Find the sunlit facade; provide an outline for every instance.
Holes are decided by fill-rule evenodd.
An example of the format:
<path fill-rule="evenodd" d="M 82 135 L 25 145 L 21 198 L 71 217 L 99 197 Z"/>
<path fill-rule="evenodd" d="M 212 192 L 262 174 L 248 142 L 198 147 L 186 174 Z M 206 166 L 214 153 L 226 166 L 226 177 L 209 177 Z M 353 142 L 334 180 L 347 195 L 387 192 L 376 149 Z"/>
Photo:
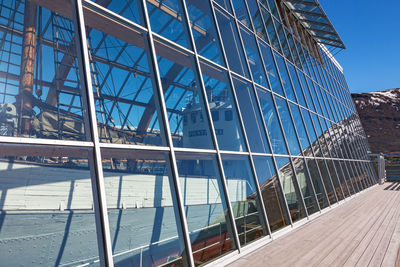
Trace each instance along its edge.
<path fill-rule="evenodd" d="M 96 0 L 0 0 L 0 265 L 127 266 L 191 266 L 207 264 L 230 255 L 237 255 L 244 247 L 271 240 L 271 236 L 300 223 L 377 183 L 367 152 L 369 148 L 340 66 L 330 54 L 331 48 L 343 49 L 344 45 L 316 1 L 258 0 Z"/>

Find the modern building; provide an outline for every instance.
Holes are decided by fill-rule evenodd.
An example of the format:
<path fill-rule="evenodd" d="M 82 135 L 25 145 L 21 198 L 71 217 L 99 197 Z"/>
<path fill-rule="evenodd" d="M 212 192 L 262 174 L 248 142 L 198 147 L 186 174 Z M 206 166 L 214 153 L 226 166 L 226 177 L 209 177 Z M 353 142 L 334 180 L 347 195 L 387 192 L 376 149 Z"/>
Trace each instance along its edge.
<path fill-rule="evenodd" d="M 376 178 L 367 152 L 369 148 L 340 66 L 331 54 L 345 47 L 317 0 L 96 0 L 0 0 L 0 265 L 59 266 L 182 266 L 212 264 L 272 240 L 271 238 L 305 222 L 375 184 Z"/>

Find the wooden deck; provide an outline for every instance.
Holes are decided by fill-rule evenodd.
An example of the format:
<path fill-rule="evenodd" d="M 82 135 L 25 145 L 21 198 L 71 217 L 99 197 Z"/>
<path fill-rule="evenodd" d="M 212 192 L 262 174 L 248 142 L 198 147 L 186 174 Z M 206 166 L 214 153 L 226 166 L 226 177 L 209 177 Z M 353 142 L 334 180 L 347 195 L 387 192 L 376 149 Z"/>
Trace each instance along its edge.
<path fill-rule="evenodd" d="M 250 267 L 259 266 L 399 266 L 400 230 L 400 183 L 386 183 L 374 187 L 289 233 L 271 242 L 257 250 L 239 259 L 229 266 L 235 267 L 242 266 Z"/>

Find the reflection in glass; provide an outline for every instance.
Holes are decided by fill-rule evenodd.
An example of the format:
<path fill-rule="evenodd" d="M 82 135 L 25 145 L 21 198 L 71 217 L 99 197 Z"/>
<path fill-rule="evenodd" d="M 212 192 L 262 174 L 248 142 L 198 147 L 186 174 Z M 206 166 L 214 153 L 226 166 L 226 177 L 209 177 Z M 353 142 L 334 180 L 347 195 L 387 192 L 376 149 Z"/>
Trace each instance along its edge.
<path fill-rule="evenodd" d="M 317 159 L 318 166 L 323 180 L 330 204 L 333 204 L 337 202 L 337 200 L 332 182 L 325 162 L 323 159 Z"/>
<path fill-rule="evenodd" d="M 293 65 L 289 64 L 288 63 L 290 75 L 292 79 L 294 86 L 296 94 L 299 104 L 305 107 L 307 107 L 300 83 L 299 79 L 296 73 L 297 73 L 296 69 Z"/>
<path fill-rule="evenodd" d="M 251 29 L 251 26 L 249 18 L 247 11 L 247 9 L 245 5 L 244 0 L 232 0 L 232 3 L 235 10 L 235 14 L 236 18 L 246 26 Z"/>
<path fill-rule="evenodd" d="M 262 197 L 267 215 L 270 228 L 272 232 L 291 224 L 289 219 L 283 194 L 280 186 L 278 177 L 274 166 L 271 157 L 253 156 L 253 158 Z"/>
<path fill-rule="evenodd" d="M 153 153 L 141 151 L 139 152 L 119 150 L 102 150 L 102 159 L 105 188 L 111 235 L 114 263 L 118 265 L 140 266 L 141 262 L 145 266 L 150 266 L 166 264 L 182 265 L 184 248 L 183 241 L 179 233 L 179 220 L 173 184 L 169 171 L 168 154 L 160 152 Z"/>
<path fill-rule="evenodd" d="M 347 187 L 349 191 L 350 195 L 356 194 L 352 183 L 349 176 L 346 165 L 341 161 L 337 160 L 338 161 L 334 161 L 335 165 L 337 169 L 341 169 L 343 173 L 343 178 L 344 178 L 347 185 Z"/>
<path fill-rule="evenodd" d="M 305 162 L 303 158 L 293 158 L 293 162 L 298 183 L 303 196 L 304 201 L 307 211 L 308 214 L 310 215 L 314 213 L 319 210 L 318 204 L 316 203 L 313 186 L 310 179 Z"/>
<path fill-rule="evenodd" d="M 270 140 L 273 152 L 279 154 L 288 154 L 286 146 L 284 140 L 283 135 L 278 119 L 272 98 L 270 92 L 257 88 L 257 92 L 261 108 L 262 113 L 268 133 Z"/>
<path fill-rule="evenodd" d="M 290 150 L 291 155 L 297 155 L 301 154 L 301 150 L 300 147 L 292 120 L 291 116 L 289 112 L 287 101 L 280 97 L 275 97 L 277 107 L 280 117 L 281 121 L 284 131 L 289 150 Z"/>
<path fill-rule="evenodd" d="M 83 106 L 82 108 L 80 73 L 78 64 L 76 32 L 73 21 L 67 19 L 71 16 L 68 12 L 56 13 L 29 1 L 9 1 L 2 2 L 0 9 L 1 16 L 0 23 L 0 53 L 1 57 L 0 72 L 0 136 L 16 136 L 34 138 L 73 140 L 86 141 Z M 70 5 L 69 1 L 65 1 L 66 6 Z"/>
<path fill-rule="evenodd" d="M 329 203 L 326 196 L 325 189 L 323 182 L 322 182 L 320 173 L 316 162 L 315 159 L 311 159 L 307 158 L 306 161 L 314 187 L 316 195 L 319 205 L 321 209 L 325 208 L 329 206 Z"/>
<path fill-rule="evenodd" d="M 186 48 L 191 48 L 189 38 L 184 26 L 181 14 L 184 12 L 181 9 L 181 4 L 178 2 L 181 0 L 147 0 L 147 9 L 150 21 L 152 31 Z"/>
<path fill-rule="evenodd" d="M 220 45 L 219 40 L 212 16 L 212 12 L 208 1 L 186 0 L 186 2 L 193 35 L 195 42 L 197 53 L 221 65 L 224 65 L 221 49 Z"/>
<path fill-rule="evenodd" d="M 203 78 L 213 122 L 214 127 L 218 142 L 218 146 L 222 150 L 245 151 L 246 149 L 237 111 L 234 99 L 233 100 L 232 90 L 228 82 L 227 72 L 216 68 L 204 62 L 201 62 L 201 69 L 203 74 Z"/>
<path fill-rule="evenodd" d="M 249 78 L 249 75 L 246 63 L 241 44 L 234 19 L 220 11 L 216 8 L 216 15 L 221 36 L 225 52 L 230 70 L 248 78 Z"/>
<path fill-rule="evenodd" d="M 276 49 L 277 51 L 282 52 L 281 49 L 277 34 L 276 33 L 275 28 L 273 22 L 272 16 L 271 15 L 265 8 L 261 7 L 261 12 L 264 19 L 265 24 L 265 28 L 267 29 L 268 34 L 272 47 Z"/>
<path fill-rule="evenodd" d="M 303 206 L 301 193 L 300 192 L 296 185 L 297 181 L 290 162 L 290 159 L 286 157 L 275 157 L 278 170 L 279 177 L 282 185 L 284 194 L 289 208 L 291 218 L 293 222 L 294 222 L 307 216 Z"/>
<path fill-rule="evenodd" d="M 304 154 L 310 154 L 311 147 L 303 122 L 300 112 L 299 107 L 293 103 L 289 103 L 289 105 L 293 118 L 294 123 L 297 131 L 301 147 Z"/>
<path fill-rule="evenodd" d="M 267 231 L 264 225 L 262 211 L 260 207 L 260 202 L 254 179 L 247 156 L 222 155 L 222 160 L 224 172 L 227 183 L 229 195 L 239 237 L 240 243 L 243 246 L 267 234 Z"/>
<path fill-rule="evenodd" d="M 335 189 L 335 191 L 338 201 L 342 200 L 344 198 L 343 195 L 341 185 L 339 180 L 339 176 L 338 176 L 335 168 L 332 162 L 332 160 L 328 160 L 328 158 L 326 161 L 328 168 L 329 173 Z"/>
<path fill-rule="evenodd" d="M 183 202 L 185 206 L 185 210 L 194 260 L 197 265 L 203 264 L 212 260 L 235 249 L 235 245 L 231 226 L 230 226 L 224 192 L 222 188 L 221 179 L 219 174 L 215 156 L 211 155 L 180 153 L 176 153 L 180 184 L 182 192 Z M 228 189 L 240 193 L 239 188 L 240 180 L 235 184 L 228 185 Z"/>
<path fill-rule="evenodd" d="M 270 48 L 266 45 L 263 43 L 259 41 L 259 44 L 262 55 L 265 65 L 270 83 L 273 91 L 281 95 L 282 96 L 284 96 L 283 89 L 280 80 Z"/>
<path fill-rule="evenodd" d="M 243 42 L 245 51 L 247 56 L 248 64 L 249 64 L 252 75 L 253 81 L 266 88 L 269 88 L 267 79 L 265 75 L 265 71 L 260 56 L 256 42 L 252 33 L 249 32 L 242 27 L 240 27 L 240 33 L 242 37 Z"/>
<path fill-rule="evenodd" d="M 307 131 L 311 142 L 312 148 L 314 152 L 316 157 L 321 157 L 322 155 L 321 149 L 320 148 L 319 141 L 315 132 L 314 127 L 312 123 L 311 117 L 309 111 L 306 110 L 302 108 L 300 108 L 302 113 Z"/>
<path fill-rule="evenodd" d="M 161 45 L 155 48 L 158 56 L 158 63 L 163 90 L 165 103 L 167 109 L 169 124 L 173 142 L 175 147 L 198 148 L 203 148 L 208 149 L 213 147 L 209 126 L 201 89 L 200 84 L 192 68 L 194 65 L 193 59 L 189 54 L 174 52 L 171 48 L 171 55 L 162 56 L 166 49 Z"/>
<path fill-rule="evenodd" d="M 281 56 L 276 53 L 274 53 L 277 63 L 278 68 L 282 81 L 282 82 L 286 95 L 287 98 L 297 103 L 295 95 L 289 75 L 287 71 L 285 61 Z"/>
<path fill-rule="evenodd" d="M 253 89 L 251 84 L 242 80 L 240 80 L 234 77 L 233 79 L 234 87 L 239 104 L 243 121 L 245 127 L 250 148 L 252 152 L 265 153 L 270 153 L 270 151 L 266 135 L 265 134 L 264 126 L 261 119 L 257 103 L 255 98 Z"/>
<path fill-rule="evenodd" d="M 350 196 L 350 191 L 349 193 L 345 178 L 343 174 L 343 172 L 338 163 L 338 161 L 334 160 L 328 160 L 329 167 L 330 171 L 333 167 L 336 169 L 337 175 L 339 179 L 340 185 L 342 189 L 345 198 L 348 198 L 346 197 Z"/>
<path fill-rule="evenodd" d="M 95 0 L 94 2 L 124 17 L 138 24 L 144 24 L 141 20 L 141 16 L 139 13 L 138 0 L 106 0 L 108 1 L 100 0 Z"/>
<path fill-rule="evenodd" d="M 265 30 L 264 25 L 258 6 L 257 1 L 247 1 L 247 3 L 252 21 L 253 21 L 253 25 L 255 29 L 256 35 L 261 38 L 268 43 L 268 37 Z"/>
<path fill-rule="evenodd" d="M 2 266 L 28 266 L 45 264 L 49 266 L 58 266 L 87 265 L 100 266 L 96 231 L 95 214 L 93 208 L 91 177 L 88 161 L 88 150 L 84 149 L 76 150 L 64 147 L 28 147 L 24 145 L 3 145 L 0 153 L 0 228 L 0 257 Z"/>

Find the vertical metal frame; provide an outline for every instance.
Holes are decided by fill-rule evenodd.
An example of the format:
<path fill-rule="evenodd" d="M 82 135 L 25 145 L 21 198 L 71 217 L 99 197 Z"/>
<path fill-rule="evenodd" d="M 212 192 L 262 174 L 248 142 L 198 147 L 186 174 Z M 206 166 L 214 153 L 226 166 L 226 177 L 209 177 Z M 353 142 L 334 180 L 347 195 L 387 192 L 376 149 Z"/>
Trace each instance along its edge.
<path fill-rule="evenodd" d="M 102 266 L 113 266 L 112 247 L 107 209 L 105 188 L 103 174 L 101 152 L 97 127 L 97 123 L 95 105 L 92 86 L 90 66 L 89 55 L 86 32 L 83 13 L 82 0 L 72 0 L 73 4 L 73 15 L 76 20 L 77 28 L 79 37 L 78 54 L 79 54 L 78 59 L 81 67 L 80 72 L 81 79 L 84 83 L 82 90 L 87 90 L 83 95 L 87 98 L 83 103 L 88 105 L 88 116 L 90 133 L 94 146 L 90 162 L 92 173 L 95 179 L 94 183 L 92 182 L 94 205 L 95 203 L 96 223 L 96 227 L 98 230 L 98 240 L 101 260 L 100 261 Z"/>

